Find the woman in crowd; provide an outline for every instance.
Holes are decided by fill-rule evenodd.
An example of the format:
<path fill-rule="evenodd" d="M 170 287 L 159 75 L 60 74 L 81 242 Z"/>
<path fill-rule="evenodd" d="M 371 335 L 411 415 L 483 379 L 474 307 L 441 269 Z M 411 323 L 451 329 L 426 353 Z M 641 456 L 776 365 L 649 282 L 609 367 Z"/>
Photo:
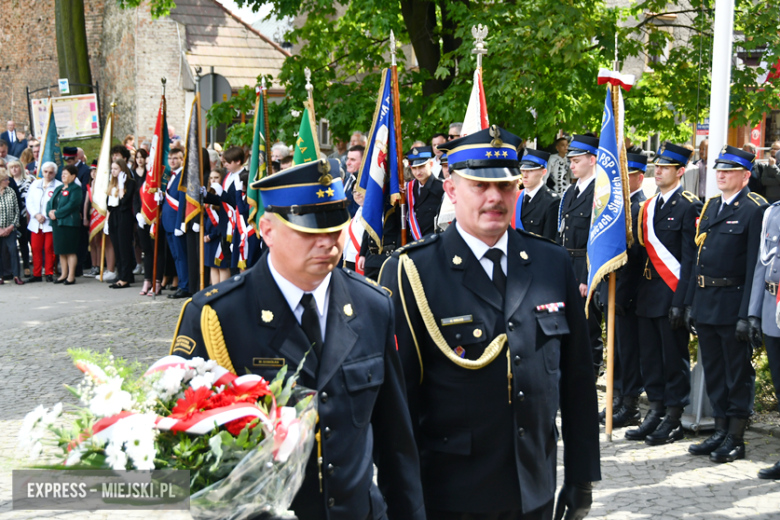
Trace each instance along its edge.
<path fill-rule="evenodd" d="M 33 270 L 32 275 L 26 282 L 41 282 L 44 274 L 47 282 L 53 282 L 56 257 L 54 252 L 52 224 L 48 217 L 47 206 L 56 188 L 63 183 L 56 179 L 57 165 L 53 162 L 45 162 L 41 168 L 42 178 L 34 180 L 28 189 L 26 201 L 26 210 L 29 217 L 27 228 L 29 232 L 32 249 Z"/>
<path fill-rule="evenodd" d="M 133 135 L 129 134 L 127 134 L 123 142 L 124 146 L 129 150 L 131 151 L 131 152 L 136 150 L 134 145 L 134 141 L 135 139 Z"/>
<path fill-rule="evenodd" d="M 20 154 L 19 160 L 26 170 L 27 165 L 34 163 L 35 159 L 33 152 L 31 148 L 27 148 Z M 34 175 L 36 171 L 32 170 L 29 170 L 29 173 Z"/>
<path fill-rule="evenodd" d="M 110 273 L 115 272 L 116 264 L 113 246 L 110 239 L 104 241 L 105 234 L 100 224 L 101 218 L 105 226 L 105 217 L 101 217 L 100 213 L 92 206 L 94 191 L 95 179 L 97 168 L 97 160 L 94 160 L 90 168 L 91 181 L 87 188 L 87 198 L 84 203 L 84 226 L 89 228 L 90 238 L 90 252 L 93 269 L 84 275 L 90 277 L 96 277 L 100 275 L 101 256 L 105 257 L 106 271 Z M 103 256 L 102 252 L 102 248 L 105 244 L 105 252 Z"/>
<path fill-rule="evenodd" d="M 139 148 L 136 153 L 135 159 L 134 178 L 136 186 L 133 203 L 133 210 L 138 226 L 135 230 L 143 255 L 143 265 L 144 283 L 139 295 L 149 295 L 152 290 L 152 280 L 154 268 L 154 241 L 151 237 L 151 226 L 147 223 L 142 210 L 142 206 L 143 202 L 140 196 L 146 177 L 146 162 L 149 154 L 145 149 Z M 158 284 L 162 278 L 162 270 L 158 269 Z"/>
<path fill-rule="evenodd" d="M 62 184 L 56 187 L 47 205 L 47 214 L 52 224 L 54 253 L 60 257 L 61 276 L 53 282 L 68 285 L 75 285 L 75 276 L 78 260 L 77 255 L 78 251 L 83 197 L 81 188 L 76 184 L 78 171 L 75 166 L 69 165 L 63 168 L 61 175 Z"/>
<path fill-rule="evenodd" d="M 8 252 L 11 263 L 11 268 L 14 278 L 14 282 L 18 285 L 23 285 L 24 282 L 20 278 L 17 247 L 17 235 L 16 230 L 19 225 L 20 219 L 20 212 L 17 197 L 14 191 L 9 188 L 10 182 L 10 177 L 6 169 L 0 169 L 0 272 L 2 272 L 3 264 L 2 258 L 4 252 Z M 5 283 L 0 276 L 0 284 Z"/>
<path fill-rule="evenodd" d="M 16 184 L 21 198 L 20 209 L 20 222 L 18 227 L 19 233 L 18 239 L 19 249 L 21 253 L 25 276 L 30 276 L 30 234 L 27 228 L 28 220 L 28 213 L 26 209 L 26 200 L 29 188 L 34 179 L 33 177 L 29 175 L 22 162 L 18 160 L 13 160 L 8 163 L 8 170 Z"/>
<path fill-rule="evenodd" d="M 221 236 L 219 228 L 219 208 L 210 204 L 205 204 L 204 206 L 206 213 L 204 220 L 204 252 L 205 266 L 210 268 L 210 276 L 211 286 L 220 282 L 219 269 L 223 255 L 221 249 Z M 215 170 L 210 173 L 209 177 L 208 186 L 216 182 L 221 185 L 223 174 L 220 170 Z M 214 189 L 209 187 L 209 192 L 215 193 Z"/>
<path fill-rule="evenodd" d="M 124 160 L 120 159 L 112 162 L 110 171 L 111 177 L 108 188 L 108 234 L 113 244 L 117 262 L 117 281 L 109 286 L 113 288 L 127 288 L 134 280 L 133 271 L 135 261 L 132 243 L 133 239 L 133 228 L 135 221 L 133 210 L 133 202 L 135 190 L 135 181 L 132 173 L 127 166 Z"/>
<path fill-rule="evenodd" d="M 141 206 L 140 191 L 145 179 L 146 173 L 146 166 L 148 158 L 148 152 L 143 149 L 138 149 L 131 154 L 133 158 L 133 164 L 132 171 L 135 182 L 135 190 L 133 202 L 133 211 L 136 216 L 141 210 Z M 145 280 L 151 281 L 151 273 L 146 274 L 146 268 L 146 263 L 143 258 L 144 246 L 143 239 L 140 235 L 140 228 L 133 225 L 134 251 L 136 267 L 133 272 L 136 274 L 145 274 Z M 149 265 L 152 265 L 154 259 L 151 259 Z M 143 290 L 140 294 L 147 294 Z"/>

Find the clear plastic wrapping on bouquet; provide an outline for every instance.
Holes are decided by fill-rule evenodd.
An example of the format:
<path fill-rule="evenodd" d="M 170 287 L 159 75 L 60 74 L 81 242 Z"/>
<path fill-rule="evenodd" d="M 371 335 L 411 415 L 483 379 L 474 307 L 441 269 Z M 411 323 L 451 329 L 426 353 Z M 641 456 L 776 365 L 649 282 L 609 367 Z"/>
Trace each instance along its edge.
<path fill-rule="evenodd" d="M 270 435 L 240 461 L 227 477 L 195 493 L 190 500 L 190 512 L 195 520 L 245 520 L 265 513 L 282 514 L 287 511 L 303 482 L 305 469 L 314 444 L 317 419 L 317 408 L 316 391 L 297 386 L 293 390 L 287 406 L 296 408 L 299 435 L 285 461 L 280 460 L 274 449 L 274 438 Z"/>

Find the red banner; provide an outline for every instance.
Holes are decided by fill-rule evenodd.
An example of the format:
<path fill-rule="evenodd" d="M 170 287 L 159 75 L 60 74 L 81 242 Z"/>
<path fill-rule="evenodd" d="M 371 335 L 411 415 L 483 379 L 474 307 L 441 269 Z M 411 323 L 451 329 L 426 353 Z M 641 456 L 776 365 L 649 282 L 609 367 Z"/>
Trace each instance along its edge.
<path fill-rule="evenodd" d="M 166 106 L 165 97 L 163 96 L 158 113 L 150 154 L 147 163 L 147 172 L 145 181 L 141 188 L 140 193 L 142 204 L 142 211 L 145 221 L 150 225 L 156 221 L 158 213 L 158 205 L 155 199 L 155 195 L 161 188 L 161 184 L 167 160 L 167 142 L 168 140 L 166 118 Z"/>

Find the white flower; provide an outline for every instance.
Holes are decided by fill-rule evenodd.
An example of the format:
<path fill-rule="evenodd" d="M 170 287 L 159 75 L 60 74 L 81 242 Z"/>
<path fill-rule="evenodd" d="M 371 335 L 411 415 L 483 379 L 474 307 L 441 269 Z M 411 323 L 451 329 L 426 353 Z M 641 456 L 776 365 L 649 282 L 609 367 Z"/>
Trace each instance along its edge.
<path fill-rule="evenodd" d="M 122 470 L 126 469 L 127 461 L 127 456 L 122 449 L 122 445 L 115 442 L 110 442 L 105 450 L 106 456 L 106 464 L 115 470 Z"/>
<path fill-rule="evenodd" d="M 182 381 L 187 374 L 188 370 L 180 367 L 174 367 L 166 369 L 159 378 L 154 382 L 153 387 L 157 392 L 162 400 L 168 401 L 181 390 Z"/>
<path fill-rule="evenodd" d="M 187 365 L 191 368 L 196 370 L 199 375 L 205 372 L 204 366 L 206 361 L 201 357 L 195 357 L 187 361 Z"/>
<path fill-rule="evenodd" d="M 130 393 L 121 389 L 123 379 L 118 377 L 110 379 L 105 383 L 97 387 L 94 397 L 90 400 L 89 407 L 93 414 L 98 417 L 107 417 L 115 415 L 125 409 L 129 409 L 132 405 L 132 397 Z"/>
<path fill-rule="evenodd" d="M 40 405 L 26 415 L 20 428 L 18 435 L 18 442 L 21 447 L 31 447 L 33 443 L 31 440 L 31 434 L 33 430 L 38 424 L 41 419 L 46 415 L 46 409 L 41 405 Z"/>
<path fill-rule="evenodd" d="M 115 432 L 112 442 L 123 444 L 127 455 L 136 469 L 143 470 L 154 469 L 154 459 L 156 455 L 156 450 L 154 442 L 157 431 L 155 427 L 156 415 L 151 414 L 137 414 L 122 419 L 116 423 Z"/>
<path fill-rule="evenodd" d="M 82 455 L 86 451 L 80 446 L 79 446 L 72 449 L 69 454 L 65 462 L 65 466 L 72 466 L 78 464 L 81 460 Z"/>
<path fill-rule="evenodd" d="M 212 371 L 218 367 L 218 364 L 213 360 L 208 360 L 204 365 L 204 370 L 208 371 Z"/>
<path fill-rule="evenodd" d="M 216 379 L 215 374 L 211 372 L 207 372 L 202 375 L 198 375 L 194 377 L 190 383 L 190 386 L 195 389 L 202 387 L 211 388 L 214 383 Z"/>
<path fill-rule="evenodd" d="M 43 447 L 41 442 L 40 441 L 36 441 L 32 446 L 29 453 L 29 460 L 31 461 L 35 461 L 40 455 L 42 451 Z"/>
<path fill-rule="evenodd" d="M 62 413 L 63 406 L 61 402 L 55 405 L 50 412 L 46 413 L 46 414 L 42 419 L 42 423 L 46 426 L 52 425 L 56 420 Z"/>

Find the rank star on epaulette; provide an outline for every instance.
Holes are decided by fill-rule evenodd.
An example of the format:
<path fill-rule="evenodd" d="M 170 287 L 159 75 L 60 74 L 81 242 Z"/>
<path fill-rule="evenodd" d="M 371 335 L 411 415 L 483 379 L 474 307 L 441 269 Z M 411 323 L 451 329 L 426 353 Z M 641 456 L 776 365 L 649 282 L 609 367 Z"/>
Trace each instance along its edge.
<path fill-rule="evenodd" d="M 209 297 L 214 295 L 218 293 L 219 292 L 218 289 L 214 288 L 214 289 L 207 292 L 206 291 L 206 296 Z"/>

